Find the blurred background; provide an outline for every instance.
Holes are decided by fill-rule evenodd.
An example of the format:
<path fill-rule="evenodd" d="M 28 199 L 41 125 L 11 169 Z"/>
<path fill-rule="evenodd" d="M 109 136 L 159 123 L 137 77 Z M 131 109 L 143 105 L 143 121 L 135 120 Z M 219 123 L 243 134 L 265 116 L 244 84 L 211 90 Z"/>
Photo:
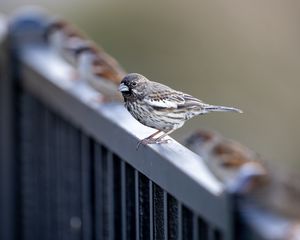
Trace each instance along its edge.
<path fill-rule="evenodd" d="M 188 133 L 198 128 L 213 129 L 246 145 L 286 171 L 299 171 L 300 141 L 299 127 L 300 119 L 299 103 L 300 73 L 300 2 L 271 0 L 263 1 L 256 0 L 252 1 L 211 1 L 207 0 L 195 1 L 174 1 L 170 0 L 160 1 L 91 1 L 42 0 L 29 2 L 46 8 L 52 13 L 63 17 L 77 25 L 114 57 L 130 72 L 139 72 L 152 80 L 164 83 L 174 88 L 191 94 L 209 103 L 238 107 L 245 111 L 242 115 L 227 113 L 211 114 L 191 120 L 181 129 L 172 135 L 179 140 Z M 18 0 L 1 0 L 0 11 L 6 15 L 27 2 Z"/>

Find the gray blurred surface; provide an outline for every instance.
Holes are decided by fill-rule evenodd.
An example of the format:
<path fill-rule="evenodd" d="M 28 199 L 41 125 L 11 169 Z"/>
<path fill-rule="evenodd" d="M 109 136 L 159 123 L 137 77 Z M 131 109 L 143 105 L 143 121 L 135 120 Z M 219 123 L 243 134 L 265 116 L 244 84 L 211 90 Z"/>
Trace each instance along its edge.
<path fill-rule="evenodd" d="M 298 91 L 300 83 L 298 79 L 300 68 L 300 45 L 299 10 L 300 6 L 299 2 L 269 0 L 262 2 L 257 0 L 245 2 L 237 1 L 166 1 L 153 3 L 137 1 L 111 1 L 91 2 L 73 1 L 71 6 L 67 1 L 53 2 L 45 0 L 32 2 L 45 6 L 53 13 L 63 16 L 83 29 L 124 65 L 129 72 L 139 72 L 153 80 L 168 84 L 176 89 L 187 92 L 209 103 L 237 106 L 245 111 L 244 115 L 228 114 L 212 114 L 191 120 L 182 129 L 174 133 L 174 138 L 180 138 L 183 134 L 199 127 L 217 130 L 227 137 L 236 139 L 282 167 L 292 169 L 300 166 L 297 160 L 299 155 L 298 143 L 300 139 L 298 127 L 300 116 L 298 109 L 299 96 Z M 0 9 L 7 14 L 20 5 L 19 1 L 0 1 Z"/>

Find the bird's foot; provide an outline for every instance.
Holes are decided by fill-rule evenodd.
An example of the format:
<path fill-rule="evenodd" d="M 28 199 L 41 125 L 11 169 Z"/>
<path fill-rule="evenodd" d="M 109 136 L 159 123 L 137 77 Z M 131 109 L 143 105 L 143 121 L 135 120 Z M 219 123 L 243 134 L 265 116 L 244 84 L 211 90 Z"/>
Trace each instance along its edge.
<path fill-rule="evenodd" d="M 156 139 L 150 138 L 147 138 L 140 140 L 137 145 L 136 148 L 137 151 L 138 149 L 142 143 L 144 145 L 153 144 L 163 144 L 167 143 L 171 141 L 171 139 Z"/>

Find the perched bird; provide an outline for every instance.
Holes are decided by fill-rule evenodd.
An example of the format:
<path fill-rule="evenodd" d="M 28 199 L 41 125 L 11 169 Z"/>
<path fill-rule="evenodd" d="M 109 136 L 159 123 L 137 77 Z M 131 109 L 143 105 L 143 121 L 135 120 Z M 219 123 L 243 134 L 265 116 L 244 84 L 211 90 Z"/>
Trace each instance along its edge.
<path fill-rule="evenodd" d="M 121 67 L 119 63 L 102 49 L 98 47 L 92 42 L 87 42 L 86 44 L 76 47 L 73 49 L 77 63 L 77 67 L 81 73 L 87 76 L 91 73 L 95 76 L 103 78 L 108 79 L 117 87 L 126 74 L 125 70 Z"/>
<path fill-rule="evenodd" d="M 119 92 L 117 87 L 120 83 L 122 79 L 126 74 L 122 67 L 118 63 L 117 61 L 101 49 L 96 46 L 92 43 L 88 43 L 84 45 L 73 49 L 76 61 L 80 79 L 85 81 L 92 87 L 104 95 L 111 100 L 121 100 L 121 96 Z"/>
<path fill-rule="evenodd" d="M 243 145 L 233 140 L 226 138 L 215 132 L 206 130 L 199 130 L 188 136 L 184 141 L 184 145 L 197 154 L 201 156 L 211 171 L 224 185 L 229 192 L 241 197 L 249 202 L 253 203 L 260 208 L 279 215 L 288 219 L 296 219 L 300 220 L 300 208 L 298 207 L 300 200 L 300 174 L 289 171 L 288 173 L 281 169 L 277 169 L 272 162 L 263 159 L 260 155 Z"/>
<path fill-rule="evenodd" d="M 56 53 L 60 55 L 66 60 L 73 65 L 76 64 L 74 56 L 70 50 L 81 47 L 86 45 L 88 41 L 87 38 L 80 30 L 70 23 L 60 18 L 56 18 L 49 21 L 44 33 L 44 39 Z"/>
<path fill-rule="evenodd" d="M 119 90 L 122 94 L 125 102 L 125 106 L 132 116 L 141 123 L 152 128 L 157 129 L 157 131 L 148 137 L 138 142 L 137 150 L 141 144 L 167 143 L 163 138 L 177 129 L 183 126 L 185 122 L 193 117 L 211 112 L 226 112 L 231 111 L 241 113 L 240 109 L 230 107 L 210 105 L 205 103 L 198 99 L 192 96 L 182 92 L 174 90 L 169 87 L 159 83 L 150 81 L 145 77 L 136 73 L 130 73 L 124 77 L 119 87 Z M 160 136 L 155 138 L 159 133 L 164 133 Z"/>
<path fill-rule="evenodd" d="M 229 191 L 236 194 L 243 194 L 255 188 L 256 186 L 265 181 L 265 177 L 267 171 L 264 166 L 263 161 L 258 154 L 234 140 L 228 139 L 213 131 L 205 130 L 198 130 L 184 139 L 183 144 L 192 151 L 201 156 L 209 168 L 216 177 L 221 180 Z"/>

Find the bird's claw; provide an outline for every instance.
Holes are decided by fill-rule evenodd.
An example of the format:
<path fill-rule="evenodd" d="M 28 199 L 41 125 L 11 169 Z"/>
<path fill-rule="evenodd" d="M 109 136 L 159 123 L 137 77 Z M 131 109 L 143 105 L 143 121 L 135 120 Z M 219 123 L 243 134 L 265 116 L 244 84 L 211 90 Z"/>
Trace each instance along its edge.
<path fill-rule="evenodd" d="M 156 139 L 150 138 L 147 138 L 140 140 L 137 145 L 136 148 L 137 151 L 142 143 L 144 145 L 151 144 L 164 144 L 169 142 L 170 141 L 172 140 L 170 139 Z"/>

